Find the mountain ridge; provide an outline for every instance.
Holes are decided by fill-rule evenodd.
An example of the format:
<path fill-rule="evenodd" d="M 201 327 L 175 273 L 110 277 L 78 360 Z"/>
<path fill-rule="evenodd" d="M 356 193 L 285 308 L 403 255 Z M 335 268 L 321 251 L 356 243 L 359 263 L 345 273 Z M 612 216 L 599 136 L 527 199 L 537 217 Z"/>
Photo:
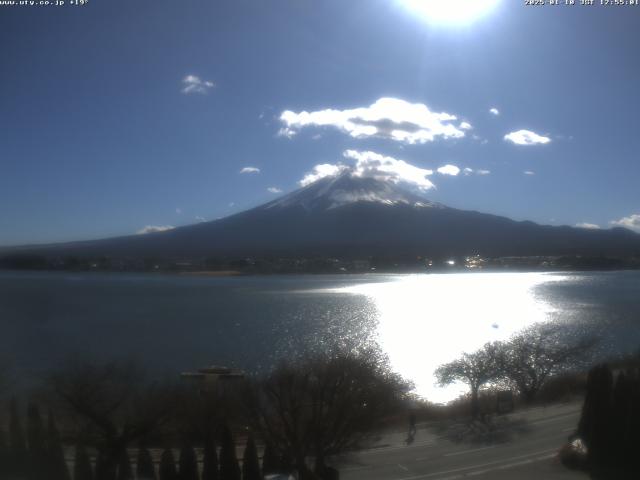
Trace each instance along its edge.
<path fill-rule="evenodd" d="M 473 211 L 455 209 L 426 199 L 394 182 L 368 177 L 358 177 L 349 171 L 336 176 L 325 177 L 272 201 L 221 219 L 179 227 L 167 231 L 102 239 L 34 246 L 23 246 L 0 249 L 0 256 L 15 254 L 31 254 L 49 257 L 63 256 L 143 258 L 147 257 L 178 258 L 281 256 L 300 257 L 322 256 L 353 257 L 408 255 L 438 256 L 478 254 L 488 256 L 576 255 L 640 255 L 640 235 L 626 229 L 591 230 L 566 226 L 540 225 L 530 221 L 516 221 L 505 217 Z"/>

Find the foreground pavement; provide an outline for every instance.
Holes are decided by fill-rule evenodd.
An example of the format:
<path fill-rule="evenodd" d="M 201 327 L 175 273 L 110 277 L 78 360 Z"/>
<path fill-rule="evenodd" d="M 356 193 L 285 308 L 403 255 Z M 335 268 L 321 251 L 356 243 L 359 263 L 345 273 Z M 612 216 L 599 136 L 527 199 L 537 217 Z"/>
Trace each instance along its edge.
<path fill-rule="evenodd" d="M 567 438 L 575 429 L 579 418 L 581 403 L 572 403 L 532 409 L 509 416 L 511 421 L 527 427 L 514 433 L 512 440 L 495 444 L 484 444 L 454 443 L 439 436 L 427 425 L 420 425 L 413 444 L 405 445 L 406 432 L 384 435 L 376 447 L 359 453 L 346 460 L 340 467 L 341 480 L 363 479 L 372 480 L 449 480 L 467 478 L 500 480 L 504 479 L 535 480 L 588 479 L 585 474 L 568 470 L 558 460 L 557 451 L 566 442 Z"/>

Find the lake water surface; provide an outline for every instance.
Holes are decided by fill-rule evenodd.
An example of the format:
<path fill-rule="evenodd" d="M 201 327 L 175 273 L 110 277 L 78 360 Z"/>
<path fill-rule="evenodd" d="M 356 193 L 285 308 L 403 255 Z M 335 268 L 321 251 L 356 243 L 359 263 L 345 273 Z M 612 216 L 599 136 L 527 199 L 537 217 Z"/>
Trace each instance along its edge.
<path fill-rule="evenodd" d="M 36 374 L 70 358 L 85 359 L 135 358 L 152 372 L 172 374 L 212 364 L 231 365 L 251 371 L 265 370 L 280 359 L 339 343 L 355 345 L 377 342 L 389 356 L 394 369 L 415 382 L 418 392 L 433 401 L 445 401 L 460 393 L 460 386 L 443 389 L 435 387 L 432 372 L 439 364 L 453 359 L 463 351 L 472 351 L 489 340 L 503 339 L 531 323 L 553 320 L 569 322 L 589 334 L 598 334 L 607 347 L 631 351 L 640 348 L 640 272 L 522 273 L 478 273 L 398 275 L 349 275 L 229 277 L 225 278 L 135 274 L 6 272 L 0 272 L 0 347 L 4 360 L 22 375 Z"/>

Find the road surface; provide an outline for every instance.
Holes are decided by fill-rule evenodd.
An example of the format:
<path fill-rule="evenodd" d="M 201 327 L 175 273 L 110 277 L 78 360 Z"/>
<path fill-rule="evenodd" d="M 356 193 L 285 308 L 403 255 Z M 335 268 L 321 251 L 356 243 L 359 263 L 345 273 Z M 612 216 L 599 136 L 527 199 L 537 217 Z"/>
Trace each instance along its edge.
<path fill-rule="evenodd" d="M 425 426 L 419 428 L 413 444 L 405 445 L 406 432 L 386 435 L 381 440 L 381 444 L 376 448 L 364 451 L 348 459 L 339 467 L 342 480 L 366 479 L 371 480 L 451 480 L 466 478 L 499 480 L 504 479 L 531 480 L 579 479 L 584 480 L 588 478 L 585 474 L 568 470 L 559 463 L 556 453 L 576 427 L 579 418 L 581 403 L 572 403 L 531 409 L 523 413 L 512 415 L 512 419 L 524 419 L 528 430 L 517 434 L 511 441 L 497 444 L 456 444 L 442 438 Z"/>

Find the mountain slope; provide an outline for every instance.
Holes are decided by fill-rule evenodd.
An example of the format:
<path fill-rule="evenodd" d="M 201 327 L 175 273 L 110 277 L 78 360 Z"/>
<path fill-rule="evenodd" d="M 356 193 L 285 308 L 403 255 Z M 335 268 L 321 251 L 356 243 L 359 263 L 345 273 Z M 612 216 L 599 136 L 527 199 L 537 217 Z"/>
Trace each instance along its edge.
<path fill-rule="evenodd" d="M 195 258 L 210 256 L 254 256 L 269 255 L 292 256 L 344 256 L 361 257 L 371 255 L 459 255 L 478 254 L 490 256 L 585 254 L 592 255 L 640 255 L 640 236 L 626 229 L 590 230 L 567 227 L 544 226 L 529 222 L 517 222 L 504 217 L 450 208 L 427 200 L 395 184 L 370 178 L 355 177 L 346 172 L 336 177 L 327 177 L 264 205 L 218 220 L 178 228 L 169 231 L 92 241 L 12 249 L 13 252 L 34 253 L 50 256 L 74 255 L 81 256 Z"/>

